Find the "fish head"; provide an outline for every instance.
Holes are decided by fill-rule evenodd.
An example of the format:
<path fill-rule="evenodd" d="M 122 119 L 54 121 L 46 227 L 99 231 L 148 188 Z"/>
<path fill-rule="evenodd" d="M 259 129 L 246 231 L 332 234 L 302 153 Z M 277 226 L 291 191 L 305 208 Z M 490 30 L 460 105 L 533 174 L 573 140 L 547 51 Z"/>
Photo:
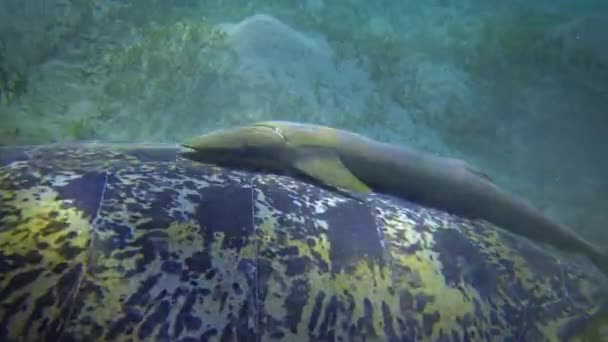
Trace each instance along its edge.
<path fill-rule="evenodd" d="M 201 152 L 211 150 L 223 150 L 227 151 L 231 150 L 248 149 L 265 149 L 281 147 L 285 144 L 285 139 L 281 131 L 278 127 L 269 124 L 259 123 L 250 125 L 228 128 L 218 130 L 191 138 L 182 143 L 182 146 Z"/>
<path fill-rule="evenodd" d="M 254 124 L 221 129 L 187 139 L 181 145 L 189 150 L 185 152 L 186 157 L 200 162 L 213 163 L 222 165 L 256 167 L 280 166 L 286 147 L 286 141 L 281 129 L 274 125 L 265 123 L 254 123 Z"/>

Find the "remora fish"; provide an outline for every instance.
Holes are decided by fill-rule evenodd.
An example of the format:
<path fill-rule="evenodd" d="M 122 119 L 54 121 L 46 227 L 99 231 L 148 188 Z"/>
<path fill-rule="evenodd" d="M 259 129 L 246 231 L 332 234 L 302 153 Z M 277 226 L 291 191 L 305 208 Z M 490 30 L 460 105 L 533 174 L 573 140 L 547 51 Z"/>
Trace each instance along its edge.
<path fill-rule="evenodd" d="M 194 151 L 189 153 L 189 158 L 202 162 L 249 168 L 260 168 L 299 173 L 336 190 L 342 189 L 364 195 L 372 191 L 389 194 L 470 218 L 486 220 L 514 233 L 541 243 L 547 243 L 565 252 L 585 254 L 600 268 L 608 273 L 608 254 L 580 237 L 567 227 L 552 220 L 524 200 L 509 193 L 495 185 L 489 177 L 462 160 L 437 156 L 412 149 L 380 142 L 355 133 L 323 126 L 280 121 L 269 121 L 216 131 L 190 139 L 181 145 Z"/>

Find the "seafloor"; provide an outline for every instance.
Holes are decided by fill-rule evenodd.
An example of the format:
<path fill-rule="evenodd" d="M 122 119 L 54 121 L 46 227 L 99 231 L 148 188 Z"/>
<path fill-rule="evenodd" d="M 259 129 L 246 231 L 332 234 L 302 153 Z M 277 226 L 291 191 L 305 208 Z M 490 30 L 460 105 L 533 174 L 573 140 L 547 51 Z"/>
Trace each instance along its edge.
<path fill-rule="evenodd" d="M 604 1 L 525 1 L 491 2 L 479 0 L 381 1 L 172 0 L 93 1 L 73 0 L 2 0 L 0 6 L 0 144 L 25 144 L 80 140 L 171 142 L 215 128 L 270 118 L 320 123 L 354 130 L 382 140 L 419 147 L 430 151 L 464 158 L 483 169 L 501 185 L 531 200 L 548 214 L 599 243 L 608 244 L 608 153 L 608 3 Z"/>

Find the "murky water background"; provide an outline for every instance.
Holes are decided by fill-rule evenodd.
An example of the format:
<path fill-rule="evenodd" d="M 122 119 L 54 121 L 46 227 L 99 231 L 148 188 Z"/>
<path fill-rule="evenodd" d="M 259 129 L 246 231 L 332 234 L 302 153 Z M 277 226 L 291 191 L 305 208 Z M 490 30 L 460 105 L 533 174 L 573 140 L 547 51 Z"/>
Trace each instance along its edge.
<path fill-rule="evenodd" d="M 80 140 L 173 142 L 211 129 L 265 119 L 281 119 L 319 123 L 349 129 L 380 139 L 464 158 L 488 172 L 500 184 L 525 197 L 554 217 L 596 241 L 608 243 L 608 163 L 606 155 L 608 120 L 608 5 L 603 1 L 510 1 L 499 5 L 485 1 L 297 1 L 165 1 L 155 0 L 90 2 L 79 0 L 31 1 L 3 0 L 0 4 L 0 144 L 25 144 Z"/>

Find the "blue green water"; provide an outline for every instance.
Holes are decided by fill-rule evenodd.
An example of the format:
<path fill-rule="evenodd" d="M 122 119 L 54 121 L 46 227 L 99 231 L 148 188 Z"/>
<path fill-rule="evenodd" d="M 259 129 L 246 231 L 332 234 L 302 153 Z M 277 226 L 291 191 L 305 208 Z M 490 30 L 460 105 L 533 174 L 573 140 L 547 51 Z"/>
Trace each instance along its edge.
<path fill-rule="evenodd" d="M 608 243 L 608 192 L 606 148 L 608 128 L 608 4 L 604 1 L 511 1 L 502 3 L 483 1 L 322 1 L 186 1 L 104 1 L 94 5 L 87 1 L 27 1 L 5 0 L 0 3 L 0 144 L 25 144 L 80 140 L 173 142 L 217 128 L 266 119 L 281 119 L 325 124 L 356 131 L 378 139 L 463 158 L 485 170 L 502 185 L 527 198 L 550 215 L 592 239 Z"/>

